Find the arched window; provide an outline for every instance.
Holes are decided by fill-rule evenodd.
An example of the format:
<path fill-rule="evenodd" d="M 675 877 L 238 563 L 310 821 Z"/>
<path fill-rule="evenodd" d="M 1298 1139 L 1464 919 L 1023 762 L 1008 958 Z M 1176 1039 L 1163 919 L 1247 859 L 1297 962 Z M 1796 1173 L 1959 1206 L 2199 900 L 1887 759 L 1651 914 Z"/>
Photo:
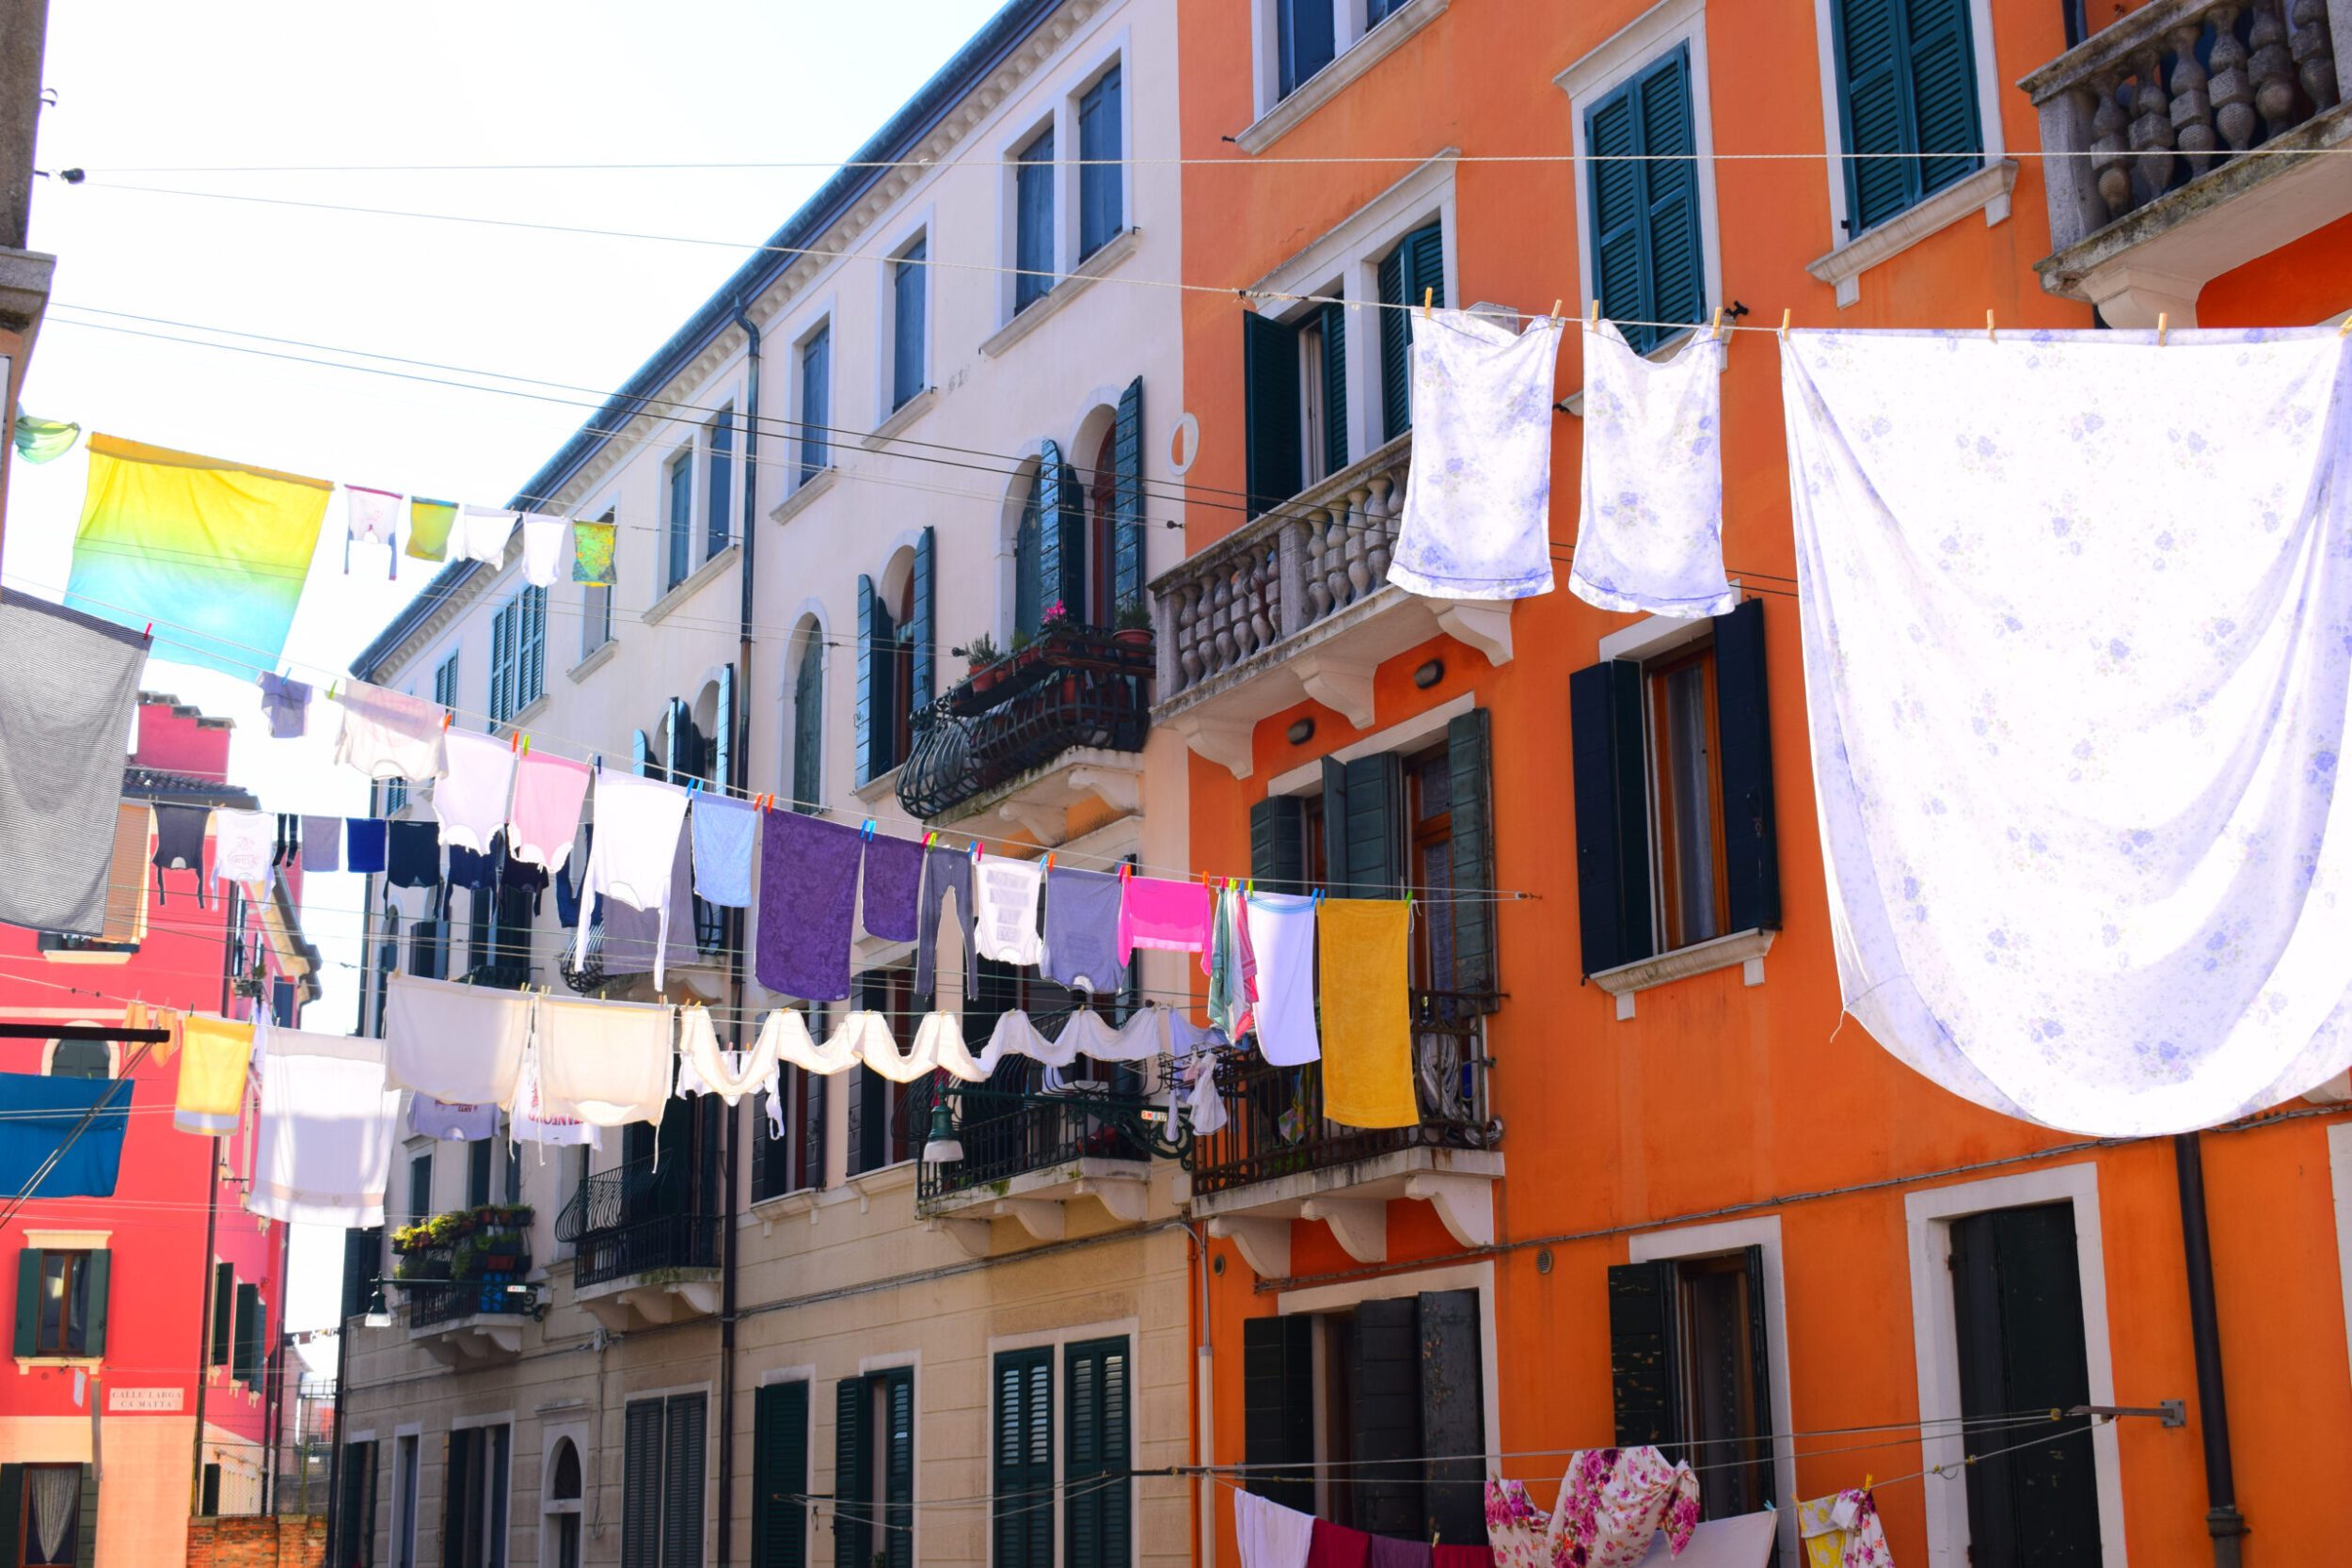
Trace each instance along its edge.
<path fill-rule="evenodd" d="M 1119 487 L 1116 452 L 1117 428 L 1115 423 L 1105 427 L 1087 476 L 1088 530 L 1086 541 L 1088 602 L 1083 610 L 1073 606 L 1072 613 L 1090 626 L 1108 627 L 1114 623 L 1116 592 L 1112 578 Z"/>
<path fill-rule="evenodd" d="M 578 1450 L 571 1438 L 559 1438 L 548 1459 L 548 1478 L 544 1489 L 544 1512 L 548 1518 L 548 1533 L 553 1548 L 548 1557 L 553 1568 L 580 1568 L 581 1549 L 582 1471 Z"/>
<path fill-rule="evenodd" d="M 112 1077 L 112 1048 L 104 1041 L 61 1039 L 53 1043 L 48 1071 L 50 1076 L 96 1080 L 103 1080 Z"/>
<path fill-rule="evenodd" d="M 791 797 L 795 809 L 813 813 L 822 799 L 821 739 L 823 733 L 823 641 L 814 619 L 803 622 L 796 634 L 799 647 L 796 667 L 792 673 L 793 720 L 791 763 Z"/>
<path fill-rule="evenodd" d="M 1039 628 L 1044 603 L 1040 565 L 1041 539 L 1041 481 L 1044 470 L 1041 467 L 1030 476 L 1016 533 L 1015 549 L 1016 592 L 1013 632 L 1034 638 Z"/>

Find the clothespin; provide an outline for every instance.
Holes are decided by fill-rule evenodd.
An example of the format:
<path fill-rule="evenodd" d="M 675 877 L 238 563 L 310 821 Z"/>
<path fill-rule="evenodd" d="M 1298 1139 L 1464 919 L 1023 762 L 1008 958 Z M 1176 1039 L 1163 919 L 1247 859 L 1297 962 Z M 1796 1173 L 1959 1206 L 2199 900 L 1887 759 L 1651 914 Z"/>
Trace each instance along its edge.
<path fill-rule="evenodd" d="M 2165 346 L 2169 330 L 2169 312 L 2160 311 L 2157 325 L 2157 343 L 2159 347 Z"/>
<path fill-rule="evenodd" d="M 873 839 L 877 825 L 874 819 L 870 818 L 865 819 L 861 831 L 861 835 L 864 840 L 869 842 Z"/>
<path fill-rule="evenodd" d="M 1560 313 L 1563 300 L 1556 298 L 1549 313 L 1549 320 L 1556 325 L 1561 319 Z"/>
<path fill-rule="evenodd" d="M 2352 333 L 2352 313 L 2347 313 L 2344 322 L 2340 324 L 2338 335 L 2341 340 L 2348 333 Z"/>
<path fill-rule="evenodd" d="M 1866 1493 L 1871 1490 L 1875 1473 L 1867 1472 L 1863 1489 Z"/>
<path fill-rule="evenodd" d="M 1985 312 L 1986 333 L 1988 341 L 1997 343 L 1994 322 L 1994 311 L 1989 308 Z"/>
<path fill-rule="evenodd" d="M 975 865 L 978 864 L 982 858 L 982 846 L 980 841 L 976 838 L 971 845 L 972 860 Z"/>
<path fill-rule="evenodd" d="M 151 620 L 146 623 L 146 626 L 142 635 L 147 638 L 151 638 L 153 622 Z"/>
<path fill-rule="evenodd" d="M 520 732 L 510 732 L 510 752 L 518 754 L 521 748 L 521 738 Z"/>
<path fill-rule="evenodd" d="M 453 716 L 450 710 L 445 709 L 440 727 L 445 731 L 451 727 Z"/>
<path fill-rule="evenodd" d="M 1714 309 L 1710 337 L 1714 340 L 1721 341 L 1723 329 L 1724 308 L 1720 304 Z"/>
<path fill-rule="evenodd" d="M 1045 869 L 1049 872 L 1055 868 L 1056 859 L 1055 852 L 1049 849 L 1045 856 Z"/>
<path fill-rule="evenodd" d="M 531 748 L 531 736 L 527 734 L 522 736 L 520 751 L 520 754 L 529 755 Z"/>
<path fill-rule="evenodd" d="M 1134 867 L 1131 862 L 1121 861 L 1119 867 L 1119 876 L 1120 880 L 1123 884 L 1131 879 Z"/>
<path fill-rule="evenodd" d="M 1779 337 L 1785 346 L 1787 341 L 1790 324 L 1791 310 L 1788 308 L 1784 308 L 1783 317 L 1779 330 Z"/>
<path fill-rule="evenodd" d="M 1588 330 L 1597 330 L 1599 313 L 1599 302 L 1596 296 L 1590 300 L 1587 325 Z"/>
<path fill-rule="evenodd" d="M 1425 287 L 1422 307 L 1422 314 L 1424 322 L 1430 319 L 1434 301 L 1434 287 Z"/>

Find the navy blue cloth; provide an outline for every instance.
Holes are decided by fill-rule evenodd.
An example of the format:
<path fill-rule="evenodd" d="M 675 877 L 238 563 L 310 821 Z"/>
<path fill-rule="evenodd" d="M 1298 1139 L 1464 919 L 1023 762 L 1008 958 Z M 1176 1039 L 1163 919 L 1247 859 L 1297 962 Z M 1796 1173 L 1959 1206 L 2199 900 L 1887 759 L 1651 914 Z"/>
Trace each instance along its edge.
<path fill-rule="evenodd" d="M 45 1159 L 64 1146 L 63 1154 L 31 1195 L 38 1197 L 107 1197 L 115 1193 L 134 1085 L 130 1081 L 0 1073 L 0 1192 L 12 1196 L 24 1191 Z M 111 1094 L 111 1100 L 68 1145 L 66 1140 L 91 1109 Z"/>
<path fill-rule="evenodd" d="M 441 882 L 441 851 L 437 824 L 430 822 L 398 821 L 389 824 L 388 880 L 391 886 L 405 888 L 433 888 Z"/>
<path fill-rule="evenodd" d="M 566 860 L 563 868 L 552 877 L 559 922 L 564 928 L 577 928 L 580 916 L 580 881 L 588 859 L 594 829 L 590 824 L 580 828 L 573 852 Z"/>
<path fill-rule="evenodd" d="M 355 873 L 378 873 L 385 870 L 387 863 L 388 824 L 384 819 L 346 819 L 346 842 L 345 869 Z"/>
<path fill-rule="evenodd" d="M 478 891 L 489 889 L 493 885 L 496 863 L 491 855 L 471 850 L 453 844 L 447 847 L 448 863 L 447 880 L 452 887 Z"/>

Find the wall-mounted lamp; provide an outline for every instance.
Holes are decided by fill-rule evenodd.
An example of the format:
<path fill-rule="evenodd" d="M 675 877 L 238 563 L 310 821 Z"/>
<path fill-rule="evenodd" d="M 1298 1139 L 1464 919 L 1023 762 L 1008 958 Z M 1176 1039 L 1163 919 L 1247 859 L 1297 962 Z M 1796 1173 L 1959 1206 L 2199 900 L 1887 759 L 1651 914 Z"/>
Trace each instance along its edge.
<path fill-rule="evenodd" d="M 1302 745 L 1313 737 L 1316 727 L 1314 718 L 1303 717 L 1291 724 L 1286 732 L 1287 740 L 1294 746 Z"/>
<path fill-rule="evenodd" d="M 1444 676 L 1445 669 L 1442 659 L 1431 658 L 1421 665 L 1414 671 L 1412 678 L 1417 689 L 1427 689 L 1438 683 Z"/>

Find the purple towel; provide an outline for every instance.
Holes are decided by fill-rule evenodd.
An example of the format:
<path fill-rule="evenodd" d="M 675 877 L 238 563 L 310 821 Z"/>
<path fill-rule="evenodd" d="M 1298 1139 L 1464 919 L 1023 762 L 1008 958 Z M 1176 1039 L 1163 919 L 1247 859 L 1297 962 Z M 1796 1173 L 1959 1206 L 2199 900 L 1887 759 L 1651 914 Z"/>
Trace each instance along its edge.
<path fill-rule="evenodd" d="M 755 976 L 763 986 L 783 995 L 813 1001 L 843 1000 L 850 995 L 851 928 L 865 840 L 858 830 L 787 811 L 768 811 L 762 824 Z"/>
<path fill-rule="evenodd" d="M 1431 1568 L 1434 1558 L 1433 1548 L 1429 1544 L 1418 1541 L 1374 1535 L 1368 1556 L 1368 1568 Z"/>
<path fill-rule="evenodd" d="M 914 941 L 917 934 L 917 911 L 923 863 L 922 841 L 878 834 L 867 841 L 865 853 L 863 925 L 869 935 L 886 941 Z"/>

